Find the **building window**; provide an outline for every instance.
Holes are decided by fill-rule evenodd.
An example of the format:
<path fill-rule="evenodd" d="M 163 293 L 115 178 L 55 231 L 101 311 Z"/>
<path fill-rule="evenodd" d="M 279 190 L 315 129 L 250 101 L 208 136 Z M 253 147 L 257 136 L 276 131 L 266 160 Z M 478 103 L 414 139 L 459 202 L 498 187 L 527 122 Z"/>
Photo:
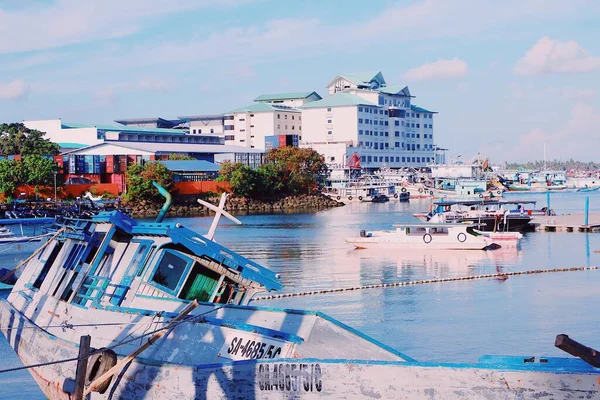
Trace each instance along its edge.
<path fill-rule="evenodd" d="M 295 128 L 294 124 L 293 126 L 292 124 L 292 130 L 296 129 Z"/>
<path fill-rule="evenodd" d="M 237 121 L 242 122 L 246 121 L 245 120 L 245 118 L 241 118 Z"/>
<path fill-rule="evenodd" d="M 332 133 L 331 129 L 330 131 L 329 129 L 328 134 L 331 135 Z"/>
<path fill-rule="evenodd" d="M 383 156 L 380 156 L 379 158 L 379 162 L 383 162 Z"/>
<path fill-rule="evenodd" d="M 400 136 L 400 132 L 399 131 L 395 131 L 395 137 L 399 137 Z"/>
<path fill-rule="evenodd" d="M 385 147 L 386 149 L 389 148 L 389 143 L 385 143 Z"/>
<path fill-rule="evenodd" d="M 378 136 L 378 132 L 376 130 L 374 133 L 374 136 Z"/>
<path fill-rule="evenodd" d="M 420 124 L 418 122 L 416 125 L 416 128 L 420 128 Z"/>
<path fill-rule="evenodd" d="M 361 161 L 364 162 L 366 161 L 366 157 L 365 156 L 361 156 Z"/>
<path fill-rule="evenodd" d="M 245 129 L 240 129 L 240 132 L 245 132 Z"/>
<path fill-rule="evenodd" d="M 368 163 L 369 162 L 373 161 L 372 160 L 372 157 L 371 156 L 367 156 Z"/>
<path fill-rule="evenodd" d="M 288 125 L 285 125 L 285 129 L 287 130 L 288 129 Z"/>
<path fill-rule="evenodd" d="M 406 157 L 402 157 L 402 162 L 406 162 Z"/>
<path fill-rule="evenodd" d="M 288 115 L 286 113 L 284 116 L 285 119 L 288 119 Z"/>
<path fill-rule="evenodd" d="M 395 126 L 400 126 L 400 121 L 396 120 L 397 121 L 394 121 Z"/>
<path fill-rule="evenodd" d="M 362 135 L 363 134 L 363 130 L 359 130 L 359 135 Z"/>
<path fill-rule="evenodd" d="M 420 138 L 420 134 L 416 134 L 416 138 Z"/>
<path fill-rule="evenodd" d="M 280 114 L 277 114 L 277 119 L 280 119 Z"/>
<path fill-rule="evenodd" d="M 385 162 L 389 162 L 389 156 L 386 156 L 385 158 Z"/>
<path fill-rule="evenodd" d="M 384 114 L 387 116 L 389 114 L 387 109 L 386 111 L 385 109 Z"/>
<path fill-rule="evenodd" d="M 224 128 L 225 131 L 230 130 L 234 130 L 234 126 L 232 125 L 225 125 Z"/>
<path fill-rule="evenodd" d="M 415 157 L 412 157 L 412 161 L 414 164 L 415 160 Z"/>
<path fill-rule="evenodd" d="M 400 142 L 395 142 L 395 148 L 399 148 L 400 146 Z"/>
<path fill-rule="evenodd" d="M 294 114 L 293 116 L 292 114 L 292 120 L 296 119 L 295 118 Z"/>
<path fill-rule="evenodd" d="M 358 111 L 361 112 L 363 111 L 363 108 L 362 107 L 358 107 Z"/>
<path fill-rule="evenodd" d="M 235 139 L 234 135 L 225 135 L 224 140 L 228 141 L 235 140 Z"/>
<path fill-rule="evenodd" d="M 385 121 L 384 124 L 386 126 L 388 126 L 388 121 Z"/>
<path fill-rule="evenodd" d="M 331 112 L 332 109 L 330 108 L 332 107 L 328 107 L 327 110 L 329 112 Z"/>
<path fill-rule="evenodd" d="M 328 122 L 326 123 L 331 124 L 332 122 L 332 120 L 330 119 L 326 121 Z"/>
<path fill-rule="evenodd" d="M 383 110 L 380 109 L 379 112 L 380 115 L 383 115 Z"/>
<path fill-rule="evenodd" d="M 193 134 L 196 134 L 197 133 L 196 129 L 193 129 Z"/>
<path fill-rule="evenodd" d="M 382 126 L 384 125 L 384 122 L 383 121 L 379 121 L 379 125 Z"/>
<path fill-rule="evenodd" d="M 240 139 L 239 142 L 245 142 L 245 139 Z"/>
<path fill-rule="evenodd" d="M 213 132 L 214 134 L 214 130 L 212 127 L 210 130 L 211 135 Z M 201 131 L 198 132 L 201 133 Z"/>
<path fill-rule="evenodd" d="M 416 116 L 416 118 L 420 118 L 420 114 L 417 113 Z"/>
<path fill-rule="evenodd" d="M 387 137 L 389 136 L 389 132 L 386 131 L 385 134 L 386 138 Z"/>
<path fill-rule="evenodd" d="M 361 118 L 359 118 L 358 121 L 358 123 L 363 123 L 363 119 Z"/>
<path fill-rule="evenodd" d="M 421 161 L 420 157 L 417 157 L 417 162 L 420 163 Z"/>
<path fill-rule="evenodd" d="M 280 129 L 280 124 L 278 124 L 277 127 L 277 129 Z"/>

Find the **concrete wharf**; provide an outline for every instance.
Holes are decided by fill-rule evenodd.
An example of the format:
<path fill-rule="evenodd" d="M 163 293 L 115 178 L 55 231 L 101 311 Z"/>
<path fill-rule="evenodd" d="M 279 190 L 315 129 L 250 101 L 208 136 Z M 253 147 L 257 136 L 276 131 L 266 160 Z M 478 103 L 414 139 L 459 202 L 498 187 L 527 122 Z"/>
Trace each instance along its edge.
<path fill-rule="evenodd" d="M 588 225 L 585 224 L 585 214 L 583 213 L 549 216 L 537 216 L 533 218 L 530 223 L 536 227 L 536 230 L 542 230 L 550 232 L 560 231 L 575 232 L 600 232 L 600 213 L 596 212 L 597 213 L 589 213 L 588 218 Z"/>

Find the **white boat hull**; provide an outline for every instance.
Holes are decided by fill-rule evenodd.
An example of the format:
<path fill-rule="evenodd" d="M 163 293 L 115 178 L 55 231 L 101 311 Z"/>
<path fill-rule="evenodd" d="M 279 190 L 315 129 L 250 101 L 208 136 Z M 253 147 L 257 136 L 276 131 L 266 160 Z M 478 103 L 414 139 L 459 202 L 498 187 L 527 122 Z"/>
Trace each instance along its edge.
<path fill-rule="evenodd" d="M 494 243 L 491 239 L 480 236 L 474 236 L 465 234 L 459 238 L 465 241 L 460 241 L 458 236 L 445 235 L 430 235 L 424 234 L 421 236 L 414 235 L 406 236 L 399 235 L 394 231 L 374 232 L 374 235 L 370 237 L 352 237 L 346 238 L 346 242 L 351 244 L 360 249 L 425 249 L 448 250 L 479 250 L 484 249 Z"/>
<path fill-rule="evenodd" d="M 389 361 L 334 359 L 284 359 L 268 361 L 239 361 L 226 364 L 201 364 L 196 366 L 182 365 L 166 362 L 146 362 L 142 355 L 121 371 L 104 394 L 94 392 L 88 397 L 93 400 L 104 399 L 138 400 L 145 399 L 266 399 L 315 398 L 446 399 L 500 399 L 577 398 L 600 399 L 597 379 L 600 371 L 577 359 L 550 358 L 543 362 L 525 362 L 529 357 L 484 357 L 476 364 L 447 364 Z M 78 356 L 78 350 L 75 343 L 57 338 L 40 329 L 11 311 L 6 302 L 1 303 L 0 325 L 5 328 L 10 321 L 20 328 L 4 332 L 10 344 L 25 364 L 34 364 Z M 46 396 L 50 399 L 70 400 L 76 363 L 68 362 L 29 369 Z M 173 338 L 166 338 L 152 346 L 148 352 L 158 349 Z"/>

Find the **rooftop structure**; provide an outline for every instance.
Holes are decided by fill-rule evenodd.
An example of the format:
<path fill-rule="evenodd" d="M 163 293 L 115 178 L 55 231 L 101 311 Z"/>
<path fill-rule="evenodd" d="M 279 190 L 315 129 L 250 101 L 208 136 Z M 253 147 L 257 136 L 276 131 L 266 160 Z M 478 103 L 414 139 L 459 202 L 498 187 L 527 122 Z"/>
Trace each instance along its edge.
<path fill-rule="evenodd" d="M 36 129 L 47 133 L 46 137 L 50 140 L 56 143 L 63 143 L 67 142 L 88 145 L 95 145 L 106 141 L 133 142 L 188 143 L 223 144 L 222 138 L 217 135 L 211 135 L 199 136 L 190 135 L 187 129 L 152 128 L 148 127 L 132 126 L 123 125 L 87 124 L 64 122 L 58 118 L 54 120 L 35 120 L 24 121 L 25 126 L 31 129 Z"/>
<path fill-rule="evenodd" d="M 147 128 L 168 128 L 166 129 L 174 128 L 179 125 L 180 125 L 182 121 L 178 119 L 169 120 L 158 117 L 152 117 L 150 118 L 140 118 L 124 119 L 114 120 L 119 124 L 127 126 L 131 126 Z"/>
<path fill-rule="evenodd" d="M 317 148 L 331 164 L 343 165 L 350 156 L 357 154 L 361 160 L 361 166 L 374 169 L 386 166 L 394 168 L 407 167 L 423 167 L 434 161 L 433 116 L 435 112 L 410 104 L 414 97 L 407 86 L 388 86 L 380 70 L 355 73 L 347 73 L 336 75 L 327 86 L 330 95 L 318 101 L 311 102 L 301 107 L 303 124 L 302 146 Z M 347 148 L 344 155 L 340 150 L 340 143 Z"/>

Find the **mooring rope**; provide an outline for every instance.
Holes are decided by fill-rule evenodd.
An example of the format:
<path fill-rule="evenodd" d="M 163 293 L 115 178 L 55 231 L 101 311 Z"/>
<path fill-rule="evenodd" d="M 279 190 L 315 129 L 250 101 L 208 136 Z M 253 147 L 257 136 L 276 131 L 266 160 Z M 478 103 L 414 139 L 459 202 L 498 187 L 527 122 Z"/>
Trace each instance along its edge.
<path fill-rule="evenodd" d="M 278 299 L 291 297 L 315 295 L 360 290 L 386 288 L 438 283 L 495 278 L 502 278 L 510 276 L 526 275 L 546 273 L 559 272 L 584 271 L 595 270 L 600 268 L 597 266 L 590 266 L 588 267 L 578 267 L 566 268 L 544 269 L 519 271 L 500 273 L 479 275 L 444 278 L 436 278 L 432 279 L 378 284 L 360 286 L 343 288 L 328 289 L 291 293 L 285 293 L 254 298 L 252 301 L 256 301 Z"/>

